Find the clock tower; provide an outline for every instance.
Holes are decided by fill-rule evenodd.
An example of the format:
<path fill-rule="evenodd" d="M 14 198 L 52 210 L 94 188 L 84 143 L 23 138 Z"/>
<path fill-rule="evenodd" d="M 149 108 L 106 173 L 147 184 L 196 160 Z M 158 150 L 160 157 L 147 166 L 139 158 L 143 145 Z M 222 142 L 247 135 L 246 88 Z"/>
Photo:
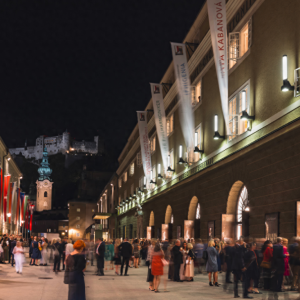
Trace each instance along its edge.
<path fill-rule="evenodd" d="M 43 152 L 43 156 L 42 161 L 38 170 L 39 175 L 40 175 L 38 180 L 36 182 L 37 186 L 36 207 L 36 211 L 51 210 L 52 206 L 52 186 L 53 182 L 51 180 L 50 176 L 52 172 L 52 171 L 49 165 L 47 148 L 45 147 Z"/>

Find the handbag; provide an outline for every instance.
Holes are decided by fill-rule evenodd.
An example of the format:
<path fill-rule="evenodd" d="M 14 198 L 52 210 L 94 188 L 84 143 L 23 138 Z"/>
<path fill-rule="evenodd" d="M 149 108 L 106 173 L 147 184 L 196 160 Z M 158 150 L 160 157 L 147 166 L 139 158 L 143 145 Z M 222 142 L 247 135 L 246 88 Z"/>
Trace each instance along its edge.
<path fill-rule="evenodd" d="M 260 266 L 260 267 L 268 269 L 272 268 L 271 267 L 271 262 L 264 261 L 263 260 Z"/>
<path fill-rule="evenodd" d="M 165 266 L 169 265 L 169 263 L 166 259 L 162 259 L 162 263 L 164 267 Z"/>

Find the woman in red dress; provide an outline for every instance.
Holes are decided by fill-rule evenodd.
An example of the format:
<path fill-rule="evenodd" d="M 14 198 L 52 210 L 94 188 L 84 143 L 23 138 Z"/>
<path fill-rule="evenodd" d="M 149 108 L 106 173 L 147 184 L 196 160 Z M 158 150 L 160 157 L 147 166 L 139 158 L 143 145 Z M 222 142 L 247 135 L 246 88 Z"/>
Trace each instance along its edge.
<path fill-rule="evenodd" d="M 163 276 L 163 264 L 162 259 L 164 258 L 164 254 L 163 251 L 162 251 L 159 243 L 157 243 L 154 248 L 152 256 L 152 261 L 151 268 L 153 277 L 154 275 L 153 283 L 154 291 L 157 292 L 158 292 L 158 287 L 160 282 L 160 278 L 162 274 Z"/>
<path fill-rule="evenodd" d="M 285 278 L 287 283 L 288 283 L 289 275 L 290 277 L 289 264 L 289 255 L 287 247 L 288 245 L 288 239 L 284 238 L 282 239 L 283 243 L 283 251 L 284 255 L 286 255 L 285 259 L 284 257 L 285 265 L 285 269 L 284 274 L 283 274 Z M 286 290 L 284 286 L 284 281 L 283 279 L 282 286 L 282 290 Z"/>

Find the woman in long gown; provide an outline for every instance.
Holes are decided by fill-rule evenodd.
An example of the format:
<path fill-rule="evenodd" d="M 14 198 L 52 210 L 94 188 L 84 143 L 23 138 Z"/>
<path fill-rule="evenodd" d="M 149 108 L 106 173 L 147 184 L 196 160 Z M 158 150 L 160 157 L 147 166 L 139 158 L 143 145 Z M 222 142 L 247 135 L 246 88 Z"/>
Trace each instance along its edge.
<path fill-rule="evenodd" d="M 186 280 L 185 274 L 185 270 L 186 262 L 188 255 L 187 243 L 184 241 L 182 246 L 182 250 L 181 250 L 183 257 L 182 256 L 183 262 L 180 266 L 180 280 Z"/>
<path fill-rule="evenodd" d="M 185 272 L 185 276 L 188 280 L 189 281 L 193 281 L 194 273 L 194 265 L 195 255 L 193 251 L 193 247 L 192 243 L 190 243 L 187 245 L 188 251 L 187 258 L 187 262 Z"/>
<path fill-rule="evenodd" d="M 74 251 L 70 254 L 66 260 L 66 273 L 69 272 L 69 276 L 70 280 L 69 285 L 68 300 L 86 300 L 85 294 L 85 290 L 84 273 L 86 266 L 86 262 L 85 255 L 81 253 L 86 246 L 82 240 L 78 240 L 73 244 Z"/>
<path fill-rule="evenodd" d="M 41 259 L 41 251 L 38 249 L 42 246 L 41 245 L 38 241 L 37 243 L 37 238 L 35 235 L 34 240 L 32 243 L 32 248 L 33 252 L 32 250 L 31 261 L 31 265 L 36 264 L 34 265 L 38 266 L 38 260 Z"/>

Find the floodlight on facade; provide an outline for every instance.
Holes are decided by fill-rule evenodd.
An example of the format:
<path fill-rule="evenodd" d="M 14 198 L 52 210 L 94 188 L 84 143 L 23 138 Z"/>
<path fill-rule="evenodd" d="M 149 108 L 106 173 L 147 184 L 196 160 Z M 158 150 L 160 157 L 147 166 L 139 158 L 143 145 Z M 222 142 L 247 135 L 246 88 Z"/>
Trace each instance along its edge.
<path fill-rule="evenodd" d="M 218 131 L 218 115 L 215 115 L 214 120 L 214 129 L 215 133 L 213 138 L 216 140 L 221 139 L 225 139 L 225 136 L 221 136 Z"/>
<path fill-rule="evenodd" d="M 289 91 L 293 91 L 294 90 L 294 86 L 292 86 L 288 80 L 287 71 L 287 55 L 283 55 L 282 60 L 282 69 L 283 85 L 281 87 L 281 91 L 285 92 Z"/>

